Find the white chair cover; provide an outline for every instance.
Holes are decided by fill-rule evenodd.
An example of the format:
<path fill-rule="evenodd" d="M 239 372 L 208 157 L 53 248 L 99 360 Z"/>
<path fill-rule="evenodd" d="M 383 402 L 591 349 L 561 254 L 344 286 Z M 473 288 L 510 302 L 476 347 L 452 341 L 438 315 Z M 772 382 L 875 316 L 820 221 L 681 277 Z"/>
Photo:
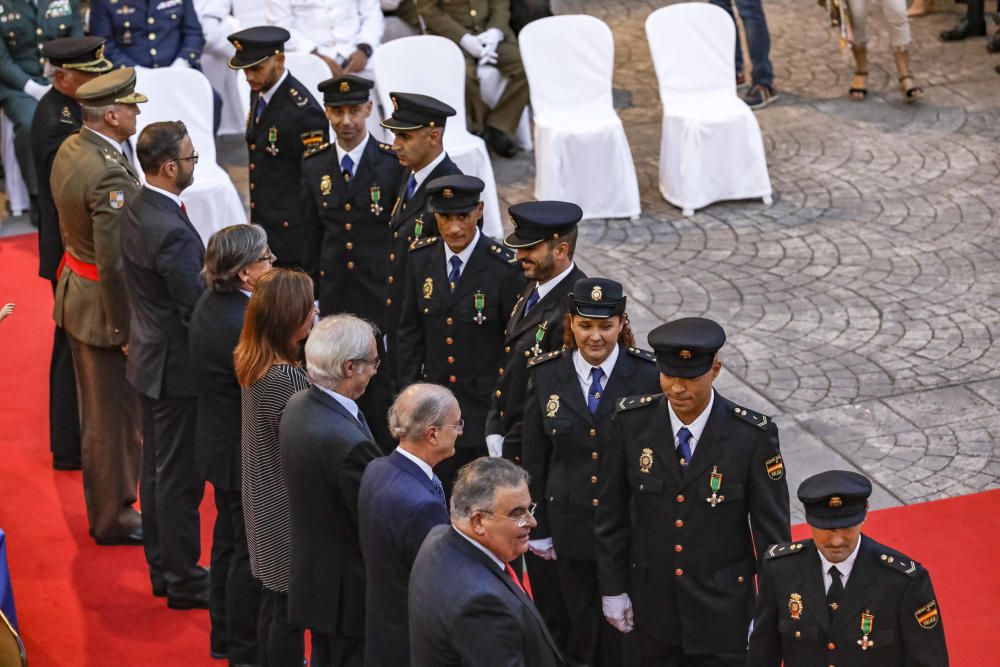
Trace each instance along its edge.
<path fill-rule="evenodd" d="M 177 120 L 184 122 L 200 159 L 195 169 L 193 184 L 182 193 L 188 216 L 206 244 L 213 233 L 226 226 L 248 222 L 245 209 L 237 191 L 227 172 L 217 163 L 215 143 L 212 128 L 213 103 L 210 84 L 202 73 L 194 69 L 165 68 L 155 69 L 137 68 L 136 89 L 149 97 L 149 101 L 141 106 L 141 112 L 137 119 L 137 132 L 131 141 L 134 150 L 136 140 L 143 129 L 153 122 Z M 140 178 L 145 178 L 137 164 Z M 185 91 L 182 96 L 176 91 Z"/>
<path fill-rule="evenodd" d="M 491 109 L 495 107 L 506 88 L 508 80 L 502 76 L 496 67 L 478 67 L 477 71 L 482 99 Z M 523 150 L 528 151 L 534 150 L 531 133 L 530 107 L 526 106 L 523 112 L 514 136 L 515 143 Z"/>
<path fill-rule="evenodd" d="M 246 117 L 242 110 L 236 72 L 228 67 L 228 60 L 235 52 L 235 48 L 225 37 L 241 29 L 237 19 L 231 15 L 232 7 L 230 0 L 195 0 L 195 8 L 201 23 L 206 43 L 201 57 L 202 70 L 216 92 L 221 96 L 222 104 L 218 135 L 243 134 Z"/>
<path fill-rule="evenodd" d="M 2 158 L 5 170 L 5 188 L 11 215 L 16 216 L 20 215 L 30 208 L 30 200 L 28 190 L 21 171 L 14 148 L 14 129 L 13 122 L 9 120 L 7 116 L 0 111 L 0 147 L 2 147 Z"/>
<path fill-rule="evenodd" d="M 599 19 L 583 15 L 565 15 L 545 18 L 529 23 L 518 36 L 522 58 L 529 83 L 535 130 L 535 196 L 539 199 L 554 199 L 574 202 L 581 206 L 585 218 L 637 217 L 640 212 L 638 182 L 628 141 L 621 121 L 613 107 L 612 92 L 614 45 L 611 29 Z"/>
<path fill-rule="evenodd" d="M 458 45 L 443 37 L 422 35 L 397 39 L 382 45 L 375 51 L 370 63 L 374 71 L 378 91 L 385 109 L 392 109 L 389 92 L 406 92 L 424 94 L 437 98 L 456 109 L 456 115 L 448 119 L 444 139 L 445 149 L 451 158 L 464 173 L 479 178 L 485 182 L 483 230 L 485 234 L 494 238 L 503 238 L 503 229 L 492 163 L 483 140 L 468 131 L 466 122 L 465 93 L 465 60 Z"/>
<path fill-rule="evenodd" d="M 233 13 L 242 28 L 248 28 L 258 26 L 268 25 L 267 16 L 267 0 L 233 0 Z"/>
<path fill-rule="evenodd" d="M 659 187 L 664 198 L 690 216 L 697 209 L 718 201 L 762 197 L 768 205 L 771 201 L 771 188 L 760 129 L 752 111 L 736 94 L 734 61 L 732 57 L 736 36 L 733 21 L 723 10 L 710 4 L 693 2 L 673 5 L 654 11 L 646 20 L 646 32 L 659 85 L 663 114 L 659 177 Z"/>

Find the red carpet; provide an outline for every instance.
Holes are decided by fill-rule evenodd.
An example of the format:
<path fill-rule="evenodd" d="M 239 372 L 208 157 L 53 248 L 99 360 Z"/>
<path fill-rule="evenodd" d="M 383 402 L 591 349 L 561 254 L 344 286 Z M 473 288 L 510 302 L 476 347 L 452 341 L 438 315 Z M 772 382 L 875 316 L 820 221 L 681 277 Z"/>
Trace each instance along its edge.
<path fill-rule="evenodd" d="M 32 667 L 63 666 L 123 667 L 146 665 L 222 666 L 208 657 L 208 619 L 205 611 L 168 611 L 163 600 L 152 597 L 140 547 L 100 548 L 88 536 L 79 474 L 51 471 L 47 429 L 47 371 L 51 340 L 51 292 L 47 282 L 37 277 L 36 238 L 32 235 L 0 240 L 0 304 L 10 301 L 17 303 L 15 314 L 0 323 L 0 526 L 7 532 L 8 555 L 19 620 Z M 954 666 L 975 667 L 998 663 L 1000 616 L 1000 575 L 992 563 L 1000 545 L 1000 490 L 871 513 L 865 532 L 922 562 L 932 572 Z M 207 560 L 214 509 L 208 501 L 203 506 L 203 562 Z M 797 539 L 808 535 L 805 526 L 795 528 Z"/>

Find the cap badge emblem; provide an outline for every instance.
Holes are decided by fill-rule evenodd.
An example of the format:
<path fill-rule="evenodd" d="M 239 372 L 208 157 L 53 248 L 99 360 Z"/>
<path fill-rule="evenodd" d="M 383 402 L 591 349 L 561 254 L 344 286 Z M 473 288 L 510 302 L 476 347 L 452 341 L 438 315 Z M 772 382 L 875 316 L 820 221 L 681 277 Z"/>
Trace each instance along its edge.
<path fill-rule="evenodd" d="M 450 188 L 446 188 L 442 190 L 442 197 L 446 199 L 451 199 L 454 197 L 454 193 L 452 189 Z"/>
<path fill-rule="evenodd" d="M 597 302 L 601 301 L 602 297 L 602 286 L 598 285 L 592 286 L 591 297 L 592 301 Z"/>
<path fill-rule="evenodd" d="M 341 93 L 346 93 L 350 92 L 350 86 L 348 82 L 344 81 L 339 84 L 339 89 Z"/>
<path fill-rule="evenodd" d="M 233 42 L 235 49 L 240 53 L 243 49 L 243 44 L 238 40 L 234 40 Z"/>
<path fill-rule="evenodd" d="M 105 45 L 101 44 L 98 48 L 95 54 L 95 59 L 100 60 L 104 59 Z"/>
<path fill-rule="evenodd" d="M 683 349 L 679 351 L 678 355 L 681 359 L 685 360 L 689 360 L 692 358 L 692 354 L 689 350 Z"/>
<path fill-rule="evenodd" d="M 645 474 L 649 474 L 654 462 L 652 449 L 648 448 L 643 448 L 640 454 L 639 461 L 639 471 Z"/>
<path fill-rule="evenodd" d="M 398 99 L 394 96 L 392 96 L 391 99 L 393 106 L 394 111 L 398 112 L 399 108 Z"/>
<path fill-rule="evenodd" d="M 838 496 L 834 496 L 829 499 L 828 504 L 829 508 L 837 508 L 842 507 L 843 503 L 842 499 Z"/>

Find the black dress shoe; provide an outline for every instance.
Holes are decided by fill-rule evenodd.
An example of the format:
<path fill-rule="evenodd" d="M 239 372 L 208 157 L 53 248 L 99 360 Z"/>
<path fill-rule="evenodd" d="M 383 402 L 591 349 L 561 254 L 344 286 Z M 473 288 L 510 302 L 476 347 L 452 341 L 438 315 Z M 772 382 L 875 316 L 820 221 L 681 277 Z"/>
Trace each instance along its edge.
<path fill-rule="evenodd" d="M 165 579 L 160 578 L 152 580 L 152 592 L 154 596 L 159 598 L 163 598 L 167 597 L 167 583 Z"/>
<path fill-rule="evenodd" d="M 80 460 L 61 460 L 53 459 L 53 469 L 60 471 L 74 471 L 81 470 L 82 466 Z"/>
<path fill-rule="evenodd" d="M 205 609 L 209 609 L 209 595 L 207 589 L 203 594 L 200 592 L 180 594 L 174 595 L 167 594 L 167 604 L 168 608 L 178 610 Z"/>
<path fill-rule="evenodd" d="M 505 158 L 509 158 L 514 156 L 518 152 L 518 148 L 512 137 L 505 133 L 495 128 L 487 126 L 483 136 L 486 142 L 495 154 Z"/>
<path fill-rule="evenodd" d="M 143 531 L 141 525 L 127 535 L 114 537 L 94 537 L 96 543 L 101 546 L 141 545 L 143 544 Z"/>
<path fill-rule="evenodd" d="M 211 659 L 216 660 L 222 660 L 228 657 L 226 650 L 218 650 L 210 648 L 210 655 Z"/>
<path fill-rule="evenodd" d="M 941 40 L 948 42 L 964 40 L 968 37 L 977 36 L 985 36 L 986 32 L 986 28 L 985 23 L 972 24 L 966 18 L 962 18 L 959 22 L 953 29 L 942 31 L 939 35 Z"/>

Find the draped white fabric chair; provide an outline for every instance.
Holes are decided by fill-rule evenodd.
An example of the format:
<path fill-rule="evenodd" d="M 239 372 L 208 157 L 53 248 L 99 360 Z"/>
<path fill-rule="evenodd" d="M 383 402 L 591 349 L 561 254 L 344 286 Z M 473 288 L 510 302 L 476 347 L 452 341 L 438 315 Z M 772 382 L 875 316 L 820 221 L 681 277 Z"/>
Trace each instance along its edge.
<path fill-rule="evenodd" d="M 0 112 L 0 148 L 5 171 L 5 191 L 7 195 L 8 203 L 12 216 L 19 216 L 30 208 L 30 201 L 27 186 L 20 168 L 14 148 L 14 123 L 8 119 L 6 115 Z"/>
<path fill-rule="evenodd" d="M 457 112 L 455 116 L 448 119 L 444 136 L 444 148 L 463 173 L 481 178 L 485 184 L 483 229 L 485 234 L 494 238 L 503 238 L 503 229 L 492 163 L 483 140 L 468 131 L 466 121 L 465 92 L 465 59 L 459 47 L 449 40 L 438 36 L 414 36 L 394 40 L 379 47 L 374 53 L 370 64 L 374 70 L 378 93 L 387 112 L 392 109 L 389 92 L 405 92 L 429 95 L 453 107 Z"/>
<path fill-rule="evenodd" d="M 752 111 L 736 94 L 733 54 L 736 36 L 733 21 L 723 10 L 710 4 L 693 2 L 672 5 L 655 11 L 646 19 L 646 32 L 658 81 L 663 111 L 661 150 L 659 164 L 659 187 L 664 198 L 688 216 L 698 209 L 717 201 L 762 198 L 765 204 L 771 204 L 771 189 L 760 128 Z"/>
<path fill-rule="evenodd" d="M 612 31 L 599 19 L 583 15 L 566 15 L 545 18 L 529 23 L 519 35 L 520 49 L 529 84 L 534 125 L 535 163 L 535 196 L 539 199 L 555 199 L 573 202 L 581 206 L 585 218 L 637 217 L 640 213 L 638 182 L 628 141 L 621 121 L 612 105 L 612 85 L 614 46 Z"/>
<path fill-rule="evenodd" d="M 257 26 L 268 25 L 267 18 L 267 0 L 233 0 L 233 14 L 239 22 L 241 28 L 248 28 Z"/>
<path fill-rule="evenodd" d="M 246 213 L 238 193 L 227 172 L 217 163 L 215 142 L 212 130 L 213 120 L 213 100 L 210 84 L 202 73 L 194 69 L 165 68 L 155 69 L 137 68 L 136 90 L 148 96 L 149 101 L 140 106 L 141 112 L 137 119 L 137 133 L 132 139 L 133 152 L 138 136 L 145 127 L 153 122 L 181 120 L 186 126 L 195 150 L 199 153 L 199 161 L 195 168 L 193 184 L 181 194 L 189 217 L 205 243 L 213 233 L 226 226 L 247 222 Z M 141 168 L 136 164 L 140 177 L 144 178 Z M 185 91 L 182 96 L 176 91 Z"/>

